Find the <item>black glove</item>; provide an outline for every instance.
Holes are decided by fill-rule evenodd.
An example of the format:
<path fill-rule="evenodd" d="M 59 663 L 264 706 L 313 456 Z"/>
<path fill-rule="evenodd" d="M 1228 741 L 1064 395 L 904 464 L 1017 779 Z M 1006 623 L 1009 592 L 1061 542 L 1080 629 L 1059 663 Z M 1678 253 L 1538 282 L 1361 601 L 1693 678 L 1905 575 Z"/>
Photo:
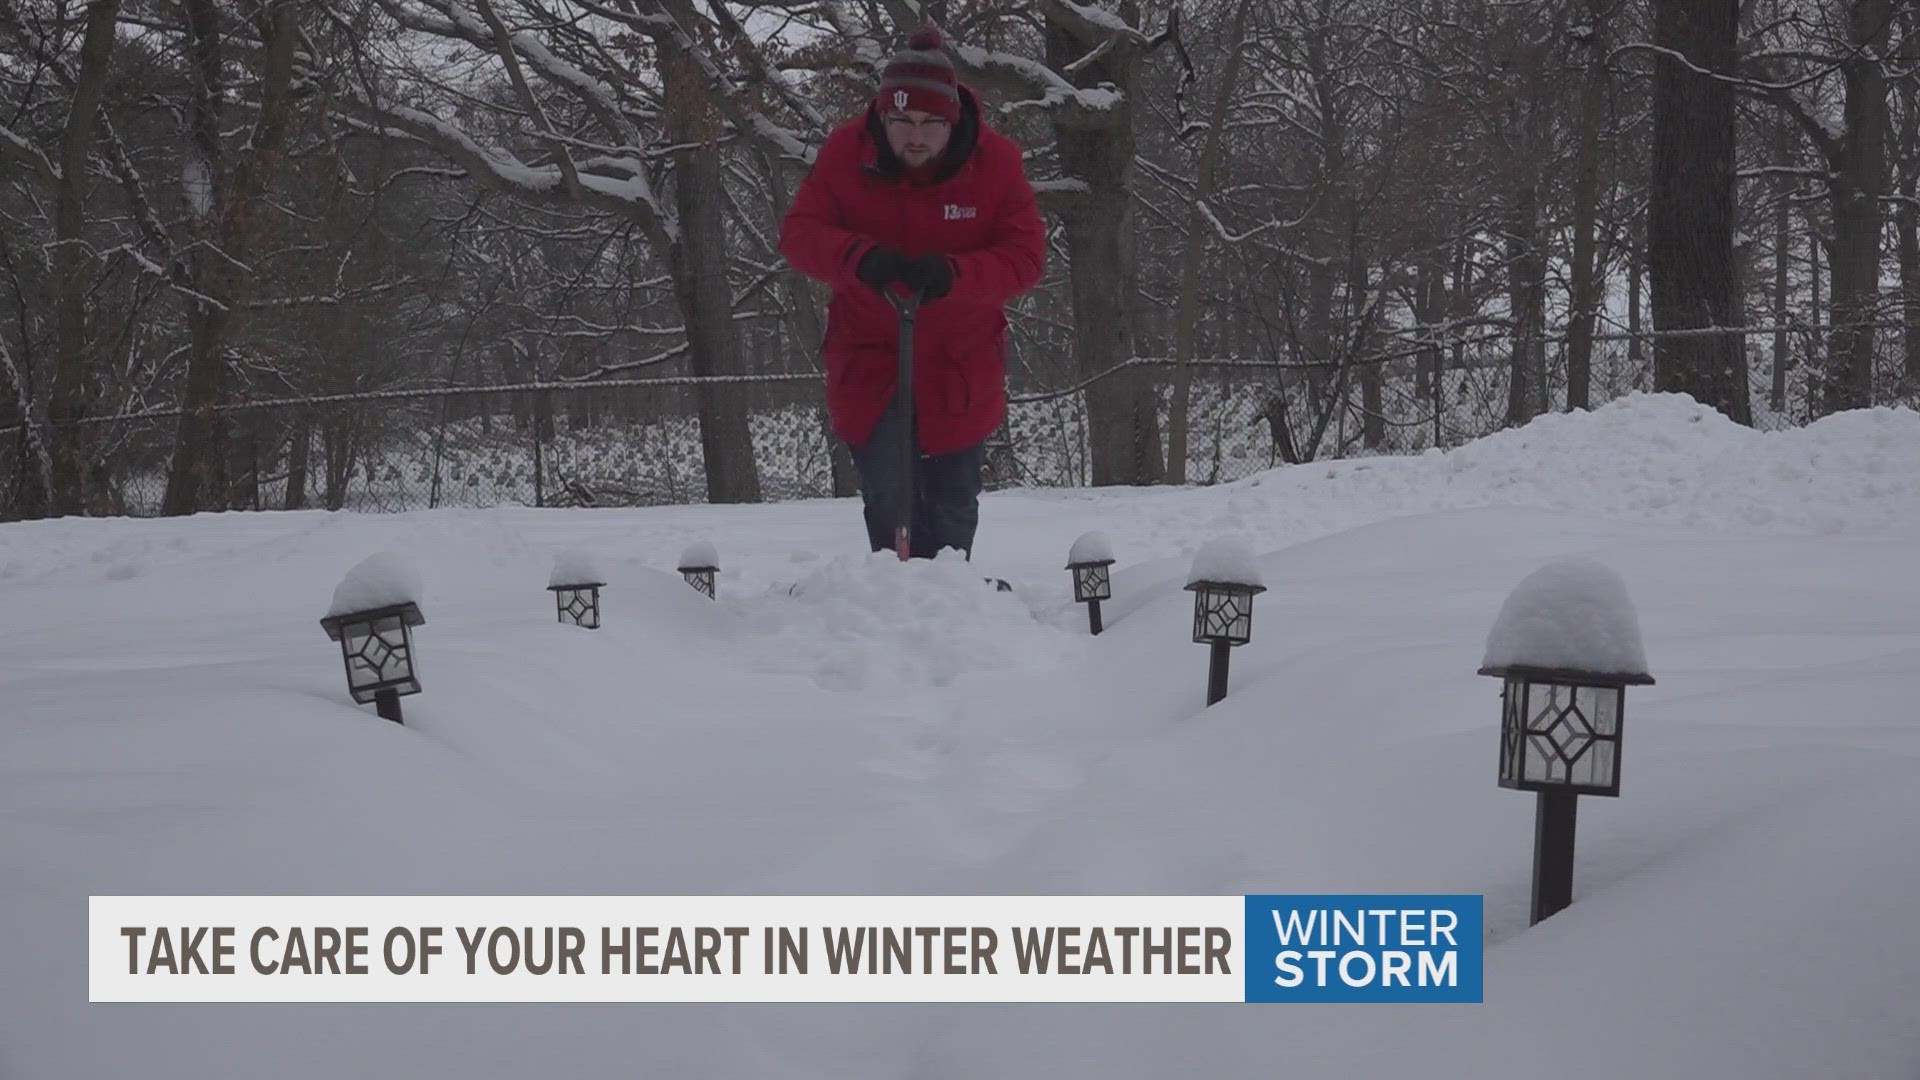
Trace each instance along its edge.
<path fill-rule="evenodd" d="M 899 273 L 899 278 L 911 290 L 927 300 L 938 300 L 950 294 L 954 281 L 955 272 L 951 261 L 944 256 L 930 255 L 908 262 Z"/>
<path fill-rule="evenodd" d="M 902 253 L 894 249 L 882 246 L 874 246 L 862 257 L 856 268 L 856 278 L 878 291 L 884 292 L 893 281 L 900 280 L 908 261 Z"/>

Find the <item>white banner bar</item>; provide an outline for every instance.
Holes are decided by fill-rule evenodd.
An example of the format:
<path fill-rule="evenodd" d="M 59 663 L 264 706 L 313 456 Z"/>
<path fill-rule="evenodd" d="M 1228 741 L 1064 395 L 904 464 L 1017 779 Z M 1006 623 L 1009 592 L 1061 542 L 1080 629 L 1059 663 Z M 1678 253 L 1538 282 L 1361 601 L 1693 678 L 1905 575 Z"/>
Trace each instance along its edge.
<path fill-rule="evenodd" d="M 91 1002 L 1235 1002 L 1245 1000 L 1242 896 L 94 896 L 88 913 Z"/>

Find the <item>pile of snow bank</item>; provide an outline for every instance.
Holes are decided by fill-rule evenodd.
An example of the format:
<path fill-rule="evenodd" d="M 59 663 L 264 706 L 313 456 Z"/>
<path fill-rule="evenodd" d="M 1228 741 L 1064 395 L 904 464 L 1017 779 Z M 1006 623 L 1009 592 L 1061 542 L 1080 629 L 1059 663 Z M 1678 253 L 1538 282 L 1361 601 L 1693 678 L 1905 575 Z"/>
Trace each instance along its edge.
<path fill-rule="evenodd" d="M 1524 667 L 1575 669 L 1605 674 L 1644 676 L 1647 668 L 1636 610 L 1623 579 L 1607 565 L 1588 557 L 1554 559 L 1528 575 L 1506 599 L 1487 640 L 1482 667 Z"/>
<path fill-rule="evenodd" d="M 1868 409 L 1831 416 L 1804 427 L 1765 432 L 1741 425 L 1685 394 L 1632 394 L 1588 412 L 1544 414 L 1523 426 L 1493 434 L 1453 450 L 1416 459 L 1428 476 L 1437 471 L 1456 489 L 1481 501 L 1489 494 L 1509 494 L 1514 504 L 1559 506 L 1599 514 L 1626 514 L 1641 518 L 1677 518 L 1681 523 L 1831 529 L 1861 523 L 1863 518 L 1909 519 L 1920 504 L 1920 414 L 1910 409 Z"/>
<path fill-rule="evenodd" d="M 1838 414 L 1801 428 L 1761 431 L 1738 424 L 1685 394 L 1630 394 L 1591 411 L 1544 414 L 1527 423 L 1451 449 L 1280 466 L 1224 487 L 1224 497 L 1205 490 L 1169 495 L 1150 517 L 1142 504 L 1120 504 L 1114 533 L 1141 562 L 1192 552 L 1197 536 L 1235 538 L 1270 551 L 1400 517 L 1453 511 L 1519 507 L 1566 512 L 1579 517 L 1765 532 L 1789 536 L 1920 525 L 1920 413 L 1908 408 L 1867 409 Z"/>
<path fill-rule="evenodd" d="M 351 568 L 335 589 L 328 613 L 329 617 L 406 603 L 419 603 L 423 592 L 420 573 L 411 560 L 397 552 L 385 551 L 368 557 Z"/>

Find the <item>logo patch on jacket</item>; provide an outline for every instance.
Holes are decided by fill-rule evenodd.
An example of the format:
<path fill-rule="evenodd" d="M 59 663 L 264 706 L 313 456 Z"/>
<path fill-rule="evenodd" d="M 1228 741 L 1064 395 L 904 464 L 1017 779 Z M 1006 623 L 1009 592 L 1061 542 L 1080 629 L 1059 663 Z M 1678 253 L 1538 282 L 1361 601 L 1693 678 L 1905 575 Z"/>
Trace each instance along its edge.
<path fill-rule="evenodd" d="M 977 207 L 962 206 L 947 204 L 944 208 L 944 220 L 950 220 L 973 219 L 977 217 Z"/>

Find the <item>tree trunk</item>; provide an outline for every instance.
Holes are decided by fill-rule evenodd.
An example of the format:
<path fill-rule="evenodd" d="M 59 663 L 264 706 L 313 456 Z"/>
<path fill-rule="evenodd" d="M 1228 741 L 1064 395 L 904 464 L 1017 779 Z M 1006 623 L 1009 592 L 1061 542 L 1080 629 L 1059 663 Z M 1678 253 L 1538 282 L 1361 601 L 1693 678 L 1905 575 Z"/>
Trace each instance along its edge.
<path fill-rule="evenodd" d="M 1821 405 L 1825 414 L 1869 406 L 1872 402 L 1872 370 L 1876 335 L 1881 219 L 1877 202 L 1879 181 L 1845 168 L 1835 177 L 1831 208 L 1834 220 L 1834 238 L 1831 263 L 1830 300 L 1833 321 Z"/>
<path fill-rule="evenodd" d="M 221 489 L 225 494 L 224 506 L 228 509 L 245 510 L 260 510 L 260 475 L 264 464 L 260 455 L 263 414 L 254 412 L 234 421 L 230 430 L 242 433 L 242 437 L 230 438 L 226 477 Z"/>
<path fill-rule="evenodd" d="M 1648 232 L 1648 253 L 1655 333 L 1714 326 L 1735 328 L 1743 324 L 1733 248 L 1735 179 L 1735 119 L 1733 87 L 1693 68 L 1725 73 L 1734 69 L 1739 0 L 1655 0 L 1655 44 L 1686 57 L 1685 61 L 1663 53 L 1655 59 L 1652 162 Z M 1659 336 L 1655 343 L 1655 390 L 1686 394 L 1747 424 L 1745 352 L 1738 334 Z"/>
<path fill-rule="evenodd" d="M 1504 421 L 1506 426 L 1513 427 L 1525 424 L 1531 417 L 1527 406 L 1531 398 L 1529 390 L 1531 311 L 1527 301 L 1525 247 L 1530 242 L 1519 233 L 1519 221 L 1509 223 L 1510 233 L 1506 242 L 1506 258 L 1508 265 L 1508 300 L 1514 332 L 1510 345 L 1508 394 Z"/>
<path fill-rule="evenodd" d="M 1454 266 L 1451 317 L 1456 320 L 1466 320 L 1474 314 L 1473 280 L 1475 265 L 1475 250 L 1470 238 L 1463 235 L 1458 242 Z M 1465 366 L 1465 343 L 1457 329 L 1453 331 L 1454 340 L 1451 349 L 1451 363 L 1441 369 L 1443 383 L 1445 370 L 1462 370 Z"/>
<path fill-rule="evenodd" d="M 43 397 L 37 400 L 31 379 L 32 359 L 30 354 L 16 361 L 4 335 L 0 333 L 0 390 L 9 394 L 6 403 L 21 422 L 15 449 L 19 459 L 18 485 L 13 505 L 18 516 L 43 516 L 49 511 L 53 472 Z M 0 520 L 8 516 L 6 504 L 0 501 Z"/>
<path fill-rule="evenodd" d="M 1096 116 L 1062 112 L 1056 117 L 1056 145 L 1063 173 L 1086 183 L 1088 191 L 1063 205 L 1061 212 L 1071 268 L 1069 290 L 1074 311 L 1073 363 L 1082 378 L 1092 378 L 1132 358 L 1136 288 L 1132 187 L 1135 153 L 1134 113 L 1138 92 L 1138 50 L 1121 45 L 1075 71 L 1074 84 L 1087 88 L 1110 82 L 1121 96 L 1117 104 Z M 1158 400 L 1151 379 L 1140 369 L 1122 368 L 1090 385 L 1086 390 L 1092 481 L 1094 485 L 1158 484 L 1165 474 L 1159 428 Z M 1078 36 L 1048 13 L 1046 36 L 1046 58 L 1058 71 L 1086 57 L 1088 50 Z"/>
<path fill-rule="evenodd" d="M 1314 416 L 1327 407 L 1327 397 L 1338 363 L 1336 342 L 1335 277 L 1328 249 L 1321 247 L 1314 265 L 1307 270 L 1305 332 L 1298 344 L 1304 347 L 1300 360 L 1308 365 L 1306 373 L 1309 413 Z M 1306 456 L 1311 459 L 1314 450 L 1307 448 Z"/>
<path fill-rule="evenodd" d="M 1385 445 L 1386 433 L 1384 410 L 1384 362 L 1375 358 L 1367 311 L 1369 284 L 1367 266 L 1357 258 L 1357 253 L 1350 264 L 1347 288 L 1348 323 L 1356 329 L 1351 336 L 1362 394 L 1362 446 L 1370 450 L 1379 450 Z"/>
<path fill-rule="evenodd" d="M 1808 228 L 1810 302 L 1810 313 L 1813 324 L 1818 327 L 1824 322 L 1821 277 L 1823 238 L 1819 230 L 1819 224 L 1809 209 L 1804 215 Z M 1823 367 L 1822 357 L 1817 356 L 1810 358 L 1810 367 L 1817 371 Z M 1816 332 L 1812 339 L 1814 350 L 1818 351 L 1821 340 Z"/>
<path fill-rule="evenodd" d="M 23 493 L 23 512 L 34 517 L 48 510 L 58 514 L 84 513 L 88 504 L 89 428 L 77 422 L 93 413 L 99 385 L 88 371 L 87 275 L 92 263 L 85 245 L 85 200 L 89 181 L 88 164 L 110 67 L 119 1 L 96 0 L 88 5 L 79 73 L 60 146 L 60 175 L 54 206 L 55 238 L 51 255 L 56 327 L 48 411 L 51 426 L 51 491 L 42 492 L 36 482 Z"/>
<path fill-rule="evenodd" d="M 1856 0 L 1850 11 L 1850 42 L 1863 51 L 1851 54 L 1841 64 L 1846 90 L 1843 139 L 1823 142 L 1829 164 L 1829 202 L 1834 224 L 1830 285 L 1833 323 L 1822 405 L 1827 413 L 1870 406 L 1873 401 L 1873 373 L 1878 305 L 1882 221 L 1880 199 L 1884 193 L 1889 118 L 1886 75 L 1877 53 L 1887 40 L 1888 0 Z"/>
<path fill-rule="evenodd" d="M 330 511 L 338 511 L 344 508 L 357 454 L 357 441 L 354 437 L 354 420 L 351 410 L 335 408 L 329 410 L 322 427 L 325 452 L 326 508 Z"/>
<path fill-rule="evenodd" d="M 226 312 L 209 308 L 204 301 L 195 301 L 189 316 L 190 352 L 184 398 L 186 407 L 178 423 L 172 460 L 162 508 L 163 515 L 185 515 L 200 510 L 205 493 L 213 488 L 211 473 L 219 456 L 220 415 L 212 410 L 225 395 L 226 361 L 222 347 L 227 319 Z M 202 263 L 208 256 L 197 252 L 190 259 Z"/>
<path fill-rule="evenodd" d="M 719 126 L 695 60 L 681 55 L 668 57 L 662 62 L 668 101 L 667 129 L 670 142 L 682 147 L 673 175 L 680 231 L 669 255 L 676 298 L 686 326 L 691 369 L 699 376 L 740 374 L 739 337 L 732 315 L 732 295 L 727 275 L 726 197 L 721 153 L 718 144 Z M 702 384 L 696 388 L 708 501 L 715 503 L 748 503 L 761 501 L 761 489 L 750 431 L 750 414 L 743 386 Z"/>
<path fill-rule="evenodd" d="M 1789 264 L 1792 242 L 1787 201 L 1783 197 L 1776 207 L 1775 236 L 1775 271 L 1773 316 L 1775 324 L 1769 399 L 1769 409 L 1776 414 L 1784 412 L 1786 405 L 1786 378 L 1790 363 L 1790 345 L 1786 326 L 1789 298 Z"/>
<path fill-rule="evenodd" d="M 1422 350 L 1418 362 L 1415 397 L 1427 402 L 1432 410 L 1432 446 L 1441 447 L 1442 433 L 1441 413 L 1444 405 L 1445 352 L 1435 336 Z M 1413 312 L 1422 337 L 1433 336 L 1447 315 L 1442 271 L 1430 263 L 1421 267 L 1415 290 Z"/>
<path fill-rule="evenodd" d="M 1444 315 L 1438 312 L 1439 275 L 1430 264 L 1423 263 L 1417 270 L 1411 307 L 1416 323 L 1416 331 L 1423 338 L 1435 333 L 1435 325 Z M 1418 355 L 1415 373 L 1415 397 L 1422 399 L 1428 398 L 1440 366 L 1440 351 L 1437 345 L 1428 345 Z"/>
<path fill-rule="evenodd" d="M 1901 110 L 1901 128 L 1895 158 L 1900 198 L 1896 214 L 1902 303 L 1903 349 L 1902 382 L 1908 388 L 1920 388 L 1920 208 L 1916 208 L 1915 199 L 1920 183 L 1920 161 L 1915 160 L 1916 153 L 1920 153 L 1920 96 L 1910 80 L 1903 80 L 1898 87 Z M 1915 28 L 1911 19 L 1903 21 L 1903 33 L 1912 34 Z"/>
<path fill-rule="evenodd" d="M 1594 326 L 1600 293 L 1596 250 L 1597 209 L 1603 126 L 1609 79 L 1605 61 L 1611 47 L 1607 24 L 1608 6 L 1601 0 L 1589 0 L 1587 14 L 1593 28 L 1587 42 L 1590 52 L 1581 87 L 1577 158 L 1573 196 L 1573 231 L 1567 353 L 1567 410 L 1589 409 Z"/>
<path fill-rule="evenodd" d="M 1229 33 L 1227 62 L 1209 116 L 1209 123 L 1197 165 L 1196 188 L 1187 216 L 1175 332 L 1174 358 L 1175 364 L 1168 426 L 1167 483 L 1181 484 L 1187 481 L 1190 367 L 1199 312 L 1198 296 L 1201 265 L 1211 231 L 1203 213 L 1203 203 L 1212 196 L 1221 144 L 1241 66 L 1247 14 L 1252 0 L 1240 0 L 1234 11 Z"/>
<path fill-rule="evenodd" d="M 1629 368 L 1633 373 L 1635 385 L 1639 385 L 1641 367 L 1644 361 L 1644 350 L 1642 342 L 1642 305 L 1644 289 L 1644 269 L 1646 253 L 1643 235 L 1645 225 L 1638 222 L 1628 251 L 1628 304 L 1627 308 L 1628 328 L 1627 357 Z"/>
<path fill-rule="evenodd" d="M 1516 329 L 1511 355 L 1506 424 L 1512 427 L 1522 426 L 1536 416 L 1544 387 L 1535 384 L 1542 381 L 1542 351 L 1544 347 L 1544 319 L 1545 261 L 1539 249 L 1537 191 L 1530 183 L 1520 194 L 1520 201 L 1510 225 L 1507 245 L 1509 300 Z"/>
<path fill-rule="evenodd" d="M 197 244 L 189 262 L 197 290 L 212 301 L 196 301 L 189 314 L 191 344 L 186 389 L 162 511 L 170 516 L 194 513 L 215 491 L 225 496 L 223 444 L 230 428 L 216 411 L 225 395 L 228 363 L 225 344 L 232 322 L 232 306 L 251 292 L 256 279 L 242 267 L 254 240 L 265 191 L 278 168 L 292 109 L 291 84 L 298 31 L 298 0 L 270 0 L 259 23 L 267 36 L 258 110 L 245 151 L 227 169 L 221 147 L 224 60 L 220 14 L 212 0 L 187 0 L 185 7 L 194 71 L 198 76 L 189 111 L 191 134 L 189 188 Z"/>
<path fill-rule="evenodd" d="M 297 510 L 306 508 L 307 495 L 306 491 L 310 446 L 312 434 L 309 420 L 304 415 L 295 417 L 288 454 L 288 478 L 284 506 L 288 510 Z"/>
<path fill-rule="evenodd" d="M 1920 387 L 1920 215 L 1913 204 L 1916 194 L 1915 178 L 1910 175 L 1902 183 L 1903 200 L 1898 215 L 1899 251 L 1903 306 L 1904 348 L 1903 381 L 1908 387 Z"/>
<path fill-rule="evenodd" d="M 1772 349 L 1769 408 L 1776 416 L 1786 410 L 1787 373 L 1791 365 L 1790 339 L 1786 329 L 1790 300 L 1790 269 L 1792 253 L 1791 208 L 1790 197 L 1794 189 L 1793 180 L 1783 175 L 1777 179 L 1774 188 L 1775 199 L 1774 280 L 1772 316 L 1775 327 Z M 1774 129 L 1776 162 L 1784 168 L 1793 165 L 1793 132 L 1784 117 L 1779 117 Z"/>
<path fill-rule="evenodd" d="M 1879 60 L 1850 60 L 1843 66 L 1847 72 L 1847 135 L 1833 162 L 1829 205 L 1834 215 L 1834 251 L 1832 257 L 1834 324 L 1821 406 L 1829 413 L 1874 405 L 1874 325 L 1880 316 L 1880 200 L 1885 182 L 1885 136 L 1887 132 L 1887 92 Z"/>

